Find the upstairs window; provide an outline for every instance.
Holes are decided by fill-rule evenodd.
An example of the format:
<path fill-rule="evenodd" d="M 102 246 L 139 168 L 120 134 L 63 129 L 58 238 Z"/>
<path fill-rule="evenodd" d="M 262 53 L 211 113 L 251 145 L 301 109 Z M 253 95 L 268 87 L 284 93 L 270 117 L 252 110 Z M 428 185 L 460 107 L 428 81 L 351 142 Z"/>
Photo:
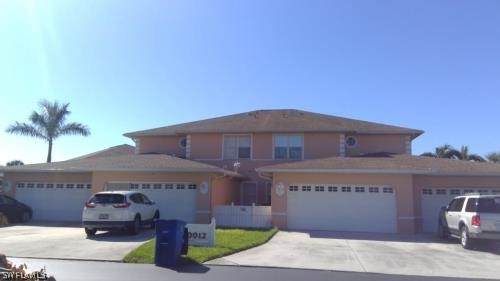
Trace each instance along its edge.
<path fill-rule="evenodd" d="M 251 139 L 249 135 L 241 135 L 235 136 L 229 135 L 224 137 L 224 159 L 232 160 L 243 159 L 250 159 L 251 151 Z"/>
<path fill-rule="evenodd" d="M 274 159 L 285 159 L 300 160 L 304 157 L 302 155 L 303 153 L 303 136 L 297 135 L 274 135 Z"/>

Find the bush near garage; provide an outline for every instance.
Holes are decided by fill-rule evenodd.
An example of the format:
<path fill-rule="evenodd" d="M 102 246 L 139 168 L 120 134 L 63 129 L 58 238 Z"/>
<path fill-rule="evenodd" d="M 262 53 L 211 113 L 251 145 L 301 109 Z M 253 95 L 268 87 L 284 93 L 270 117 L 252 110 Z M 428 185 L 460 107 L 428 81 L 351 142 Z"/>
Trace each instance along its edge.
<path fill-rule="evenodd" d="M 26 264 L 22 264 L 17 266 L 12 263 L 13 262 L 8 261 L 5 255 L 4 254 L 0 254 L 0 273 L 20 273 L 24 276 L 26 276 L 26 274 L 29 274 L 35 277 L 37 272 L 40 273 L 38 276 L 42 276 L 42 274 L 40 274 L 45 272 L 45 268 L 41 269 L 38 271 L 31 272 L 27 271 L 27 266 Z M 32 279 L 30 280 L 37 281 L 45 280 L 50 281 L 56 281 L 56 279 L 52 276 L 51 276 L 46 279 Z M 11 280 L 16 281 L 27 280 L 25 279 L 7 279 L 10 281 Z M 0 274 L 0 281 L 3 280 L 3 274 Z"/>

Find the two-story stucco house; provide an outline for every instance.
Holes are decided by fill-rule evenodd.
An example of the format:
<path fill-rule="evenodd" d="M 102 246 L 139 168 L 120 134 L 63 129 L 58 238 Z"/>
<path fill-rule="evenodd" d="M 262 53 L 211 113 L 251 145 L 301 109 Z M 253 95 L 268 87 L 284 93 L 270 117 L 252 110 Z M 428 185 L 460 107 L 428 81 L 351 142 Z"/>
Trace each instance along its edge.
<path fill-rule="evenodd" d="M 105 151 L 67 161 L 4 168 L 5 182 L 11 187 L 3 190 L 34 207 L 36 220 L 79 220 L 84 202 L 91 194 L 102 190 L 125 189 L 140 190 L 156 201 L 160 208 L 162 218 L 177 218 L 192 222 L 207 222 L 213 215 L 214 207 L 220 205 L 271 205 L 273 225 L 287 229 L 300 229 L 408 233 L 435 231 L 437 214 L 441 206 L 457 195 L 469 192 L 500 193 L 500 165 L 423 157 L 411 156 L 412 141 L 424 131 L 297 110 L 259 110 L 124 134 L 135 142 L 135 154 L 128 149 L 124 152 Z"/>

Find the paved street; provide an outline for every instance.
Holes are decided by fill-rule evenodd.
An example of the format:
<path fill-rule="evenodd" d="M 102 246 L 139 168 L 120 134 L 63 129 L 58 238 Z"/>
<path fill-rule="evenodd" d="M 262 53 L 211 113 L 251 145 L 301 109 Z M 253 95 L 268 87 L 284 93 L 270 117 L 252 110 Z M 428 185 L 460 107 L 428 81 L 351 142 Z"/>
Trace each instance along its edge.
<path fill-rule="evenodd" d="M 254 267 L 226 266 L 210 266 L 186 264 L 175 270 L 144 264 L 129 264 L 110 262 L 50 260 L 30 259 L 12 259 L 16 263 L 25 262 L 31 270 L 46 266 L 49 273 L 54 275 L 58 281 L 112 281 L 163 280 L 175 281 L 180 280 L 199 281 L 217 281 L 234 280 L 243 281 L 268 280 L 277 281 L 281 280 L 288 281 L 317 281 L 321 280 L 350 281 L 418 281 L 480 281 L 480 279 L 447 278 L 375 274 L 367 273 L 345 272 L 293 269 L 264 268 Z"/>
<path fill-rule="evenodd" d="M 149 229 L 145 229 L 138 235 L 132 235 L 118 231 L 119 232 L 98 232 L 96 236 L 89 239 L 84 232 L 83 228 L 77 225 L 58 224 L 44 225 L 25 225 L 21 224 L 0 228 L 0 252 L 8 256 L 21 257 L 46 258 L 82 259 L 91 260 L 121 261 L 124 256 L 130 251 L 154 236 L 153 231 Z"/>
<path fill-rule="evenodd" d="M 267 243 L 261 246 L 208 262 L 207 264 L 279 267 L 377 273 L 387 274 L 480 278 L 499 278 L 500 258 L 499 248 L 487 244 L 475 250 L 465 250 L 459 245 L 457 240 L 442 241 L 431 235 L 408 235 L 361 233 L 347 233 L 322 231 L 310 232 L 293 232 L 281 231 Z"/>

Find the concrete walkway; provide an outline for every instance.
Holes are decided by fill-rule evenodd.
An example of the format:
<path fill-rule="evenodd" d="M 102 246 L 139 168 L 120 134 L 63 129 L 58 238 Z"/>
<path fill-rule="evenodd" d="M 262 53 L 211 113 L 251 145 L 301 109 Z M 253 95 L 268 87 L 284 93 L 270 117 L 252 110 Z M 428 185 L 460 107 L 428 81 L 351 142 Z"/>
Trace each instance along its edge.
<path fill-rule="evenodd" d="M 311 232 L 289 232 L 281 231 L 266 244 L 219 259 L 208 262 L 207 264 L 274 267 L 362 272 L 426 276 L 435 276 L 496 279 L 500 277 L 500 251 L 496 248 L 486 248 L 475 250 L 463 250 L 457 241 L 444 242 L 427 235 L 408 236 L 359 233 Z"/>

